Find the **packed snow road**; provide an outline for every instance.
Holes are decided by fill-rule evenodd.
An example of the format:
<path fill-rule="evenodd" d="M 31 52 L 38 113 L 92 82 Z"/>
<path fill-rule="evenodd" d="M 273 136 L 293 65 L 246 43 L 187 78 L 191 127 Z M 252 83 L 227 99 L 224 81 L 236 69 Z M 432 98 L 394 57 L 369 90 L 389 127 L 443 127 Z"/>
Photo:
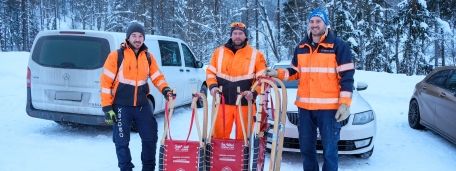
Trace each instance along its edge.
<path fill-rule="evenodd" d="M 70 171 L 106 171 L 117 170 L 117 161 L 114 146 L 111 139 L 111 129 L 104 127 L 74 127 L 62 126 L 54 122 L 29 117 L 25 112 L 26 92 L 26 78 L 27 62 L 29 53 L 23 52 L 0 52 L 0 112 L 0 171 L 30 171 L 34 170 L 53 171 L 65 170 Z M 377 134 L 374 153 L 369 159 L 360 159 L 353 156 L 340 156 L 340 170 L 344 171 L 369 170 L 381 171 L 390 170 L 430 170 L 451 171 L 456 169 L 456 146 L 440 136 L 428 130 L 420 131 L 412 129 L 408 126 L 407 118 L 408 102 L 413 90 L 415 83 L 421 80 L 424 76 L 410 76 L 371 72 L 359 71 L 355 74 L 356 80 L 366 82 L 370 87 L 366 90 L 359 93 L 371 104 L 376 113 L 377 119 Z M 188 128 L 188 119 L 191 113 L 188 106 L 177 108 L 173 122 L 173 137 L 184 137 Z M 282 170 L 303 170 L 299 153 L 283 153 Z M 130 144 L 135 170 L 140 170 L 141 166 L 140 159 L 141 145 L 138 133 L 133 133 Z M 163 115 L 161 114 L 156 117 L 159 124 L 159 137 L 161 137 L 163 128 Z M 191 134 L 195 138 L 196 134 Z"/>

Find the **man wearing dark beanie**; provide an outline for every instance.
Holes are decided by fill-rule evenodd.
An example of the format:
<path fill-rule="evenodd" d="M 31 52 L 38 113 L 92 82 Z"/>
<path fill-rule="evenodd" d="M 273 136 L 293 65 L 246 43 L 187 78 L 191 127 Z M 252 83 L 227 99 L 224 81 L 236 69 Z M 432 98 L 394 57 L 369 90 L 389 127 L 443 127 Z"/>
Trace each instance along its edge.
<path fill-rule="evenodd" d="M 235 22 L 230 25 L 230 38 L 226 44 L 218 48 L 214 51 L 208 67 L 206 71 L 207 75 L 207 79 L 206 81 L 212 96 L 215 97 L 216 93 L 222 93 L 225 98 L 226 105 L 224 106 L 225 114 L 221 113 L 222 108 L 218 111 L 213 138 L 222 139 L 229 138 L 232 129 L 233 121 L 236 126 L 236 139 L 243 139 L 244 136 L 242 132 L 240 119 L 236 103 L 237 95 L 237 88 L 238 86 L 247 99 L 254 99 L 256 92 L 251 92 L 250 88 L 257 77 L 263 75 L 266 70 L 266 63 L 263 54 L 258 50 L 248 45 L 247 32 L 246 26 L 240 22 Z M 248 111 L 246 99 L 243 99 L 241 109 L 244 115 L 242 120 L 247 121 L 248 116 L 247 115 Z M 220 92 L 218 88 L 219 86 L 223 86 L 222 92 Z M 247 128 L 246 124 L 243 128 Z"/>
<path fill-rule="evenodd" d="M 150 90 L 147 81 L 149 77 L 158 90 L 162 92 L 166 100 L 171 97 L 171 90 L 168 85 L 163 74 L 159 70 L 159 68 L 153 55 L 147 51 L 148 47 L 144 44 L 145 34 L 143 26 L 133 21 L 129 26 L 126 32 L 126 39 L 119 49 L 110 53 L 105 62 L 102 75 L 100 79 L 101 87 L 101 102 L 103 111 L 105 114 L 105 122 L 109 125 L 113 125 L 113 141 L 115 145 L 118 161 L 118 165 L 121 171 L 132 171 L 133 166 L 129 147 L 130 133 L 130 129 L 133 122 L 135 123 L 140 135 L 142 143 L 142 149 L 141 158 L 143 167 L 142 171 L 151 171 L 155 169 L 155 164 L 156 148 L 158 136 L 156 119 L 153 114 L 153 106 L 149 105 Z M 117 61 L 121 61 L 120 65 Z"/>

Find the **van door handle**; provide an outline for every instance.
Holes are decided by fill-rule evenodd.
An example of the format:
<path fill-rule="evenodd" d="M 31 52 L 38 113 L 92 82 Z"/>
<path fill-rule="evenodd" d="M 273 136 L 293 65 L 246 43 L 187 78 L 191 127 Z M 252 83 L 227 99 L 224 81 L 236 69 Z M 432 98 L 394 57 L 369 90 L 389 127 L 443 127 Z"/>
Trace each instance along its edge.
<path fill-rule="evenodd" d="M 179 69 L 180 72 L 184 72 L 184 70 L 183 69 Z"/>
<path fill-rule="evenodd" d="M 439 96 L 442 97 L 446 97 L 446 93 L 442 92 L 441 92 Z"/>
<path fill-rule="evenodd" d="M 188 72 L 190 72 L 190 70 L 188 69 L 185 70 Z"/>

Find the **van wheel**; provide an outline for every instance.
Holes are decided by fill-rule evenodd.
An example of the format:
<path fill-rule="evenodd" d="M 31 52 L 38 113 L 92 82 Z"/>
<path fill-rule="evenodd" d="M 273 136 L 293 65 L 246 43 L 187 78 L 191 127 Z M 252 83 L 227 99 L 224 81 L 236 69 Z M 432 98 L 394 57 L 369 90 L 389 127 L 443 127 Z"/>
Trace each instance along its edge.
<path fill-rule="evenodd" d="M 206 97 L 207 95 L 207 85 L 205 84 L 204 83 L 201 87 L 200 92 L 204 94 Z M 197 108 L 202 108 L 203 106 L 203 101 L 202 99 L 198 99 L 197 104 Z"/>
<path fill-rule="evenodd" d="M 374 148 L 374 146 L 372 149 L 364 153 L 358 154 L 354 155 L 359 158 L 366 159 L 372 156 Z"/>
<path fill-rule="evenodd" d="M 409 109 L 408 118 L 409 126 L 414 129 L 424 129 L 424 126 L 420 124 L 420 117 L 419 106 L 416 100 L 415 99 L 410 102 Z"/>

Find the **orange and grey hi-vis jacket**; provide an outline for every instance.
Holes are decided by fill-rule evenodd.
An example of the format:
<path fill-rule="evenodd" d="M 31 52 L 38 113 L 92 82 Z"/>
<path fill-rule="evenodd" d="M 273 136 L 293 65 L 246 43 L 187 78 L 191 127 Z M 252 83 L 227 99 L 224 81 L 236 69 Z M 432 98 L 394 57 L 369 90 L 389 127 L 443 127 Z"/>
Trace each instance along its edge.
<path fill-rule="evenodd" d="M 150 66 L 147 57 L 147 47 L 143 44 L 136 56 L 134 50 L 129 47 L 127 43 L 123 43 L 121 47 L 124 55 L 122 62 L 118 69 L 118 51 L 112 51 L 108 56 L 105 62 L 102 75 L 100 79 L 101 85 L 101 104 L 105 112 L 112 109 L 112 105 L 135 106 L 140 106 L 148 104 L 147 97 L 150 91 L 147 83 L 147 79 L 150 78 L 155 87 L 161 92 L 164 88 L 168 86 L 163 74 L 161 73 L 153 55 L 150 53 Z"/>
<path fill-rule="evenodd" d="M 313 45 L 312 40 L 308 35 L 296 48 L 291 64 L 291 68 L 278 70 L 278 77 L 283 80 L 292 80 L 299 79 L 298 90 L 295 103 L 298 107 L 309 110 L 336 109 L 342 104 L 350 105 L 353 89 L 354 76 L 355 70 L 351 52 L 349 46 L 339 38 L 338 38 L 331 32 L 321 37 L 320 43 Z"/>
<path fill-rule="evenodd" d="M 264 74 L 266 70 L 266 63 L 263 54 L 259 51 L 246 44 L 244 47 L 239 49 L 234 52 L 230 46 L 231 40 L 226 45 L 218 48 L 214 51 L 209 65 L 206 71 L 207 80 L 206 80 L 209 90 L 214 87 L 223 86 L 223 94 L 225 97 L 226 104 L 231 105 L 235 105 L 237 94 L 237 87 L 240 87 L 241 92 L 244 91 L 249 90 L 255 80 L 256 77 Z M 244 98 L 242 104 L 246 106 L 247 102 Z"/>

